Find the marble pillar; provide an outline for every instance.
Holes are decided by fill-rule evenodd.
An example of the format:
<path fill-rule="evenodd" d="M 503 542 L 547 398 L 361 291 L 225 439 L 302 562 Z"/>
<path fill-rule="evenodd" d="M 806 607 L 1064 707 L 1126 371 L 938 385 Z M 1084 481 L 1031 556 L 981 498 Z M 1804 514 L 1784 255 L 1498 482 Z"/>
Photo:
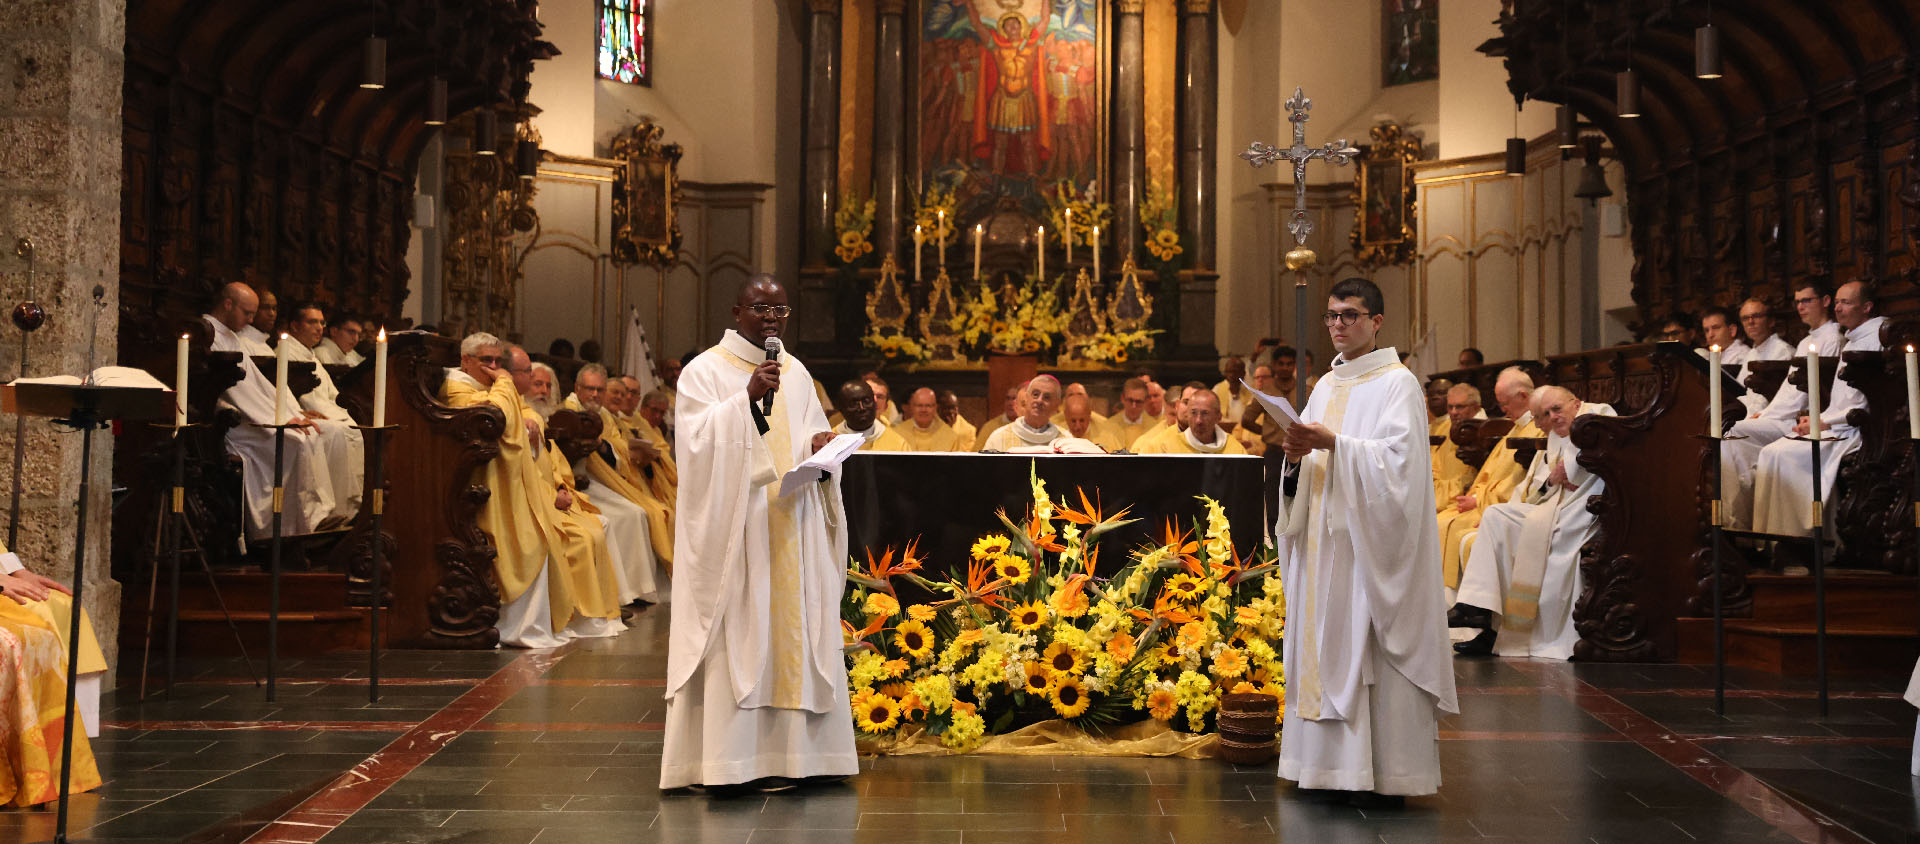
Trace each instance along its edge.
<path fill-rule="evenodd" d="M 1146 200 L 1144 94 L 1144 45 L 1143 0 L 1114 0 L 1113 83 L 1110 142 L 1113 187 L 1110 196 L 1115 215 L 1114 252 L 1108 266 L 1118 268 L 1128 255 L 1143 262 L 1140 207 Z"/>
<path fill-rule="evenodd" d="M 1179 209 L 1180 229 L 1195 270 L 1209 270 L 1215 268 L 1216 244 L 1216 155 L 1218 90 L 1216 25 L 1212 0 L 1182 0 L 1179 21 L 1181 46 L 1176 73 L 1178 93 Z"/>
<path fill-rule="evenodd" d="M 47 308 L 47 323 L 30 337 L 27 372 L 31 377 L 86 372 L 90 327 L 98 324 L 94 366 L 116 363 L 121 192 L 121 143 L 125 0 L 10 0 L 0 19 L 0 137 L 9 141 L 0 145 L 0 309 L 26 298 L 26 262 L 14 254 L 18 239 L 31 238 L 35 260 L 34 299 Z M 79 434 L 58 432 L 47 418 L 28 418 L 25 429 L 27 442 L 18 554 L 30 569 L 70 584 L 73 575 L 81 443 Z M 114 439 L 108 431 L 94 434 L 83 601 L 109 660 L 108 685 L 113 683 L 121 589 L 109 573 L 110 501 Z M 0 380 L 12 380 L 20 371 L 18 329 L 0 322 Z M 12 455 L 16 417 L 0 414 L 0 455 Z M 92 307 L 92 290 L 103 286 L 105 307 Z"/>
<path fill-rule="evenodd" d="M 906 23 L 905 18 L 905 0 L 878 0 L 877 13 L 872 184 L 876 208 L 873 241 L 881 254 L 902 249 L 902 218 L 906 208 L 903 182 L 906 158 L 907 90 L 904 54 Z"/>
<path fill-rule="evenodd" d="M 808 0 L 806 69 L 802 92 L 804 119 L 802 265 L 821 265 L 831 250 L 834 237 L 833 219 L 837 201 L 840 33 L 840 0 Z"/>

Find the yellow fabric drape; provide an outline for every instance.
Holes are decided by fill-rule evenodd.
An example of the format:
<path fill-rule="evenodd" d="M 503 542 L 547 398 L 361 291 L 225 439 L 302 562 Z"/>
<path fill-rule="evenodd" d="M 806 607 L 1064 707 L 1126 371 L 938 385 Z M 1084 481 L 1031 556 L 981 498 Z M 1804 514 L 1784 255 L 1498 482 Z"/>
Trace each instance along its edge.
<path fill-rule="evenodd" d="M 1145 721 L 1116 728 L 1096 737 L 1064 720 L 1055 719 L 1038 723 L 1007 733 L 989 737 L 971 754 L 990 755 L 1038 755 L 1209 758 L 1216 755 L 1219 735 L 1182 733 L 1159 721 Z M 884 739 L 860 737 L 858 752 L 888 755 L 956 755 L 941 743 L 939 737 L 926 734 L 923 728 L 915 728 Z"/>
<path fill-rule="evenodd" d="M 1451 498 L 1436 503 L 1443 558 L 1444 583 L 1449 588 L 1457 590 L 1465 560 L 1461 540 L 1476 529 L 1489 506 L 1509 500 L 1514 488 L 1525 475 L 1527 467 L 1518 463 L 1507 438 L 1502 440 L 1489 456 L 1471 487 L 1464 494 L 1477 499 L 1474 509 L 1463 513 L 1457 510 Z M 1516 427 L 1508 434 L 1509 438 L 1537 438 L 1545 435 L 1530 418 L 1525 424 Z"/>
<path fill-rule="evenodd" d="M 58 767 L 67 714 L 65 710 L 65 660 L 59 632 L 36 613 L 10 599 L 0 598 L 0 807 L 27 807 L 56 800 L 59 790 Z M 74 792 L 94 789 L 102 783 L 83 725 L 74 723 L 71 784 Z"/>
<path fill-rule="evenodd" d="M 450 373 L 442 387 L 442 400 L 453 407 L 470 407 L 492 403 L 506 418 L 505 430 L 499 442 L 500 455 L 475 472 L 475 482 L 491 490 L 477 520 L 496 548 L 495 570 L 503 605 L 517 599 L 535 582 L 553 551 L 564 546 L 552 518 L 554 487 L 543 478 L 524 424 L 524 406 L 510 378 L 500 377 L 488 389 Z M 562 629 L 570 622 L 575 606 L 569 579 L 549 576 L 548 591 L 552 630 Z"/>
<path fill-rule="evenodd" d="M 598 450 L 586 458 L 586 467 L 591 480 L 613 494 L 622 495 L 648 514 L 650 540 L 656 557 L 671 575 L 673 552 L 673 508 L 654 494 L 644 474 L 627 459 L 628 448 L 625 435 L 609 410 L 602 406 L 599 411 L 603 425 L 599 440 L 610 448 L 615 457 L 612 465 Z M 564 402 L 566 409 L 585 413 L 584 408 L 575 396 L 570 395 Z"/>

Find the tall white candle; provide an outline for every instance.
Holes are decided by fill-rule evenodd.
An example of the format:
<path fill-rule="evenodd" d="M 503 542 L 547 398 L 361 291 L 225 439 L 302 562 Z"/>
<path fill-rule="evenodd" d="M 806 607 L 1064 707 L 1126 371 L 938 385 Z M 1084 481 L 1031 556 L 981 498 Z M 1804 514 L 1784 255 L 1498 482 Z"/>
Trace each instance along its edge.
<path fill-rule="evenodd" d="M 1720 346 L 1716 344 L 1709 347 L 1710 410 L 1709 423 L 1709 435 L 1718 440 L 1722 435 L 1722 379 L 1724 375 L 1722 368 L 1722 351 Z"/>
<path fill-rule="evenodd" d="M 1905 350 L 1906 376 L 1910 430 L 1910 438 L 1920 441 L 1920 356 L 1916 355 L 1915 345 L 1909 344 Z"/>
<path fill-rule="evenodd" d="M 377 335 L 375 350 L 373 428 L 385 427 L 388 340 L 383 327 Z"/>
<path fill-rule="evenodd" d="M 935 233 L 938 239 L 938 248 L 937 252 L 938 266 L 944 270 L 946 266 L 945 257 L 947 245 L 947 240 L 944 208 L 936 211 L 938 222 Z"/>
<path fill-rule="evenodd" d="M 1093 255 L 1094 279 L 1097 283 L 1101 277 L 1100 226 L 1094 225 L 1091 231 L 1091 247 Z"/>
<path fill-rule="evenodd" d="M 1046 230 L 1044 226 L 1039 226 L 1037 233 L 1037 274 L 1040 279 L 1045 280 L 1045 234 Z"/>
<path fill-rule="evenodd" d="M 1072 221 L 1072 210 L 1070 207 L 1065 209 L 1065 218 L 1064 235 L 1066 254 L 1066 261 L 1071 265 L 1073 258 L 1073 249 L 1074 241 Z"/>
<path fill-rule="evenodd" d="M 178 339 L 176 346 L 176 405 L 174 415 L 174 423 L 177 428 L 187 425 L 189 335 L 183 334 Z"/>
<path fill-rule="evenodd" d="M 974 233 L 973 278 L 977 280 L 981 277 L 982 250 L 984 229 L 983 224 L 977 224 Z"/>
<path fill-rule="evenodd" d="M 1811 437 L 1818 438 L 1821 434 L 1821 386 L 1818 349 L 1816 345 L 1810 343 L 1807 348 L 1806 357 L 1809 433 Z"/>
<path fill-rule="evenodd" d="M 914 231 L 914 280 L 919 281 L 922 275 L 922 247 L 924 240 L 923 229 L 921 225 L 916 224 Z"/>
<path fill-rule="evenodd" d="M 292 342 L 288 334 L 282 333 L 276 348 L 276 364 L 275 387 L 276 399 L 274 425 L 284 425 L 288 423 L 287 400 L 290 395 L 288 380 L 289 354 Z"/>

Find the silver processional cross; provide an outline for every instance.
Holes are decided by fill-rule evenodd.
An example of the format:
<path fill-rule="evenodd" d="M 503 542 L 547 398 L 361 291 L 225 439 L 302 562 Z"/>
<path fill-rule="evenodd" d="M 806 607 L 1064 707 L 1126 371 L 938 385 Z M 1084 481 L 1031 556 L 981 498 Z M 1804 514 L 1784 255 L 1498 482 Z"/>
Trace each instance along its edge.
<path fill-rule="evenodd" d="M 1307 372 L 1304 366 L 1308 327 L 1306 270 L 1317 262 L 1317 256 L 1305 243 L 1313 229 L 1306 202 L 1306 167 L 1310 161 L 1322 160 L 1335 165 L 1347 165 L 1360 151 L 1343 138 L 1315 148 L 1306 145 L 1306 125 L 1313 102 L 1304 95 L 1303 88 L 1297 87 L 1295 93 L 1285 104 L 1293 131 L 1292 146 L 1281 149 L 1255 140 L 1241 156 L 1257 169 L 1282 160 L 1292 162 L 1294 171 L 1295 206 L 1287 226 L 1297 245 L 1285 255 L 1286 268 L 1296 273 L 1296 342 L 1301 350 L 1296 377 L 1296 401 L 1301 409 L 1305 406 Z"/>

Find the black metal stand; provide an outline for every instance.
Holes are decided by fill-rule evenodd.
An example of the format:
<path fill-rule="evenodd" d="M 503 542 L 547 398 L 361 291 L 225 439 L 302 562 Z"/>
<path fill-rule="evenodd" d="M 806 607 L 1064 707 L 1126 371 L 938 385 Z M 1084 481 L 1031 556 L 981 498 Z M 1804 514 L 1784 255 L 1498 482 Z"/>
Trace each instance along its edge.
<path fill-rule="evenodd" d="M 1715 685 L 1715 713 L 1724 717 L 1726 680 L 1724 590 L 1724 570 L 1722 552 L 1725 518 L 1719 469 L 1721 448 L 1724 441 L 1746 439 L 1736 435 L 1723 436 L 1701 435 L 1710 442 L 1711 458 L 1715 467 L 1710 519 L 1712 612 L 1714 632 L 1713 645 Z"/>
<path fill-rule="evenodd" d="M 1827 438 L 1824 433 L 1816 436 L 1793 437 L 1810 443 L 1812 475 L 1811 493 L 1812 523 L 1814 548 L 1812 571 L 1815 589 L 1815 622 L 1816 669 L 1818 677 L 1818 714 L 1824 718 L 1829 714 L 1829 674 L 1827 654 L 1828 629 L 1826 591 L 1826 567 L 1827 559 L 1822 482 L 1822 442 Z"/>
<path fill-rule="evenodd" d="M 267 659 L 266 702 L 276 702 L 278 648 L 277 644 L 282 568 L 284 488 L 284 447 L 287 430 L 297 426 L 281 424 L 257 426 L 273 430 L 275 435 L 274 468 L 272 495 L 272 532 L 270 548 L 270 591 L 267 636 Z"/>
<path fill-rule="evenodd" d="M 148 610 L 146 645 L 142 660 L 140 700 L 146 700 L 153 620 L 157 614 L 154 587 L 157 583 L 160 559 L 164 549 L 169 565 L 169 603 L 167 617 L 164 694 L 170 697 L 177 674 L 181 580 L 185 557 L 190 553 L 196 557 L 220 612 L 235 640 L 249 676 L 258 687 L 260 681 L 247 651 L 245 639 L 231 616 L 197 535 L 186 516 L 184 483 L 185 477 L 186 430 L 199 427 L 199 423 L 190 423 L 183 426 L 157 425 L 152 426 L 172 433 L 172 470 L 170 499 L 163 501 L 156 514 L 157 528 Z"/>
<path fill-rule="evenodd" d="M 371 469 L 367 485 L 372 497 L 369 529 L 370 539 L 370 577 L 371 593 L 368 700 L 371 704 L 379 701 L 379 664 L 381 649 L 381 619 L 384 606 L 383 565 L 384 544 L 382 533 L 384 502 L 384 452 L 387 435 L 399 426 L 354 426 L 370 440 Z"/>
<path fill-rule="evenodd" d="M 94 408 L 78 408 L 62 422 L 81 431 L 82 439 L 72 595 L 72 610 L 69 621 L 68 651 L 61 759 L 58 773 L 60 785 L 54 841 L 60 844 L 66 843 L 72 780 L 71 771 L 73 735 L 77 716 L 75 712 L 76 702 L 77 667 L 80 639 L 80 625 L 84 610 L 86 544 L 90 478 L 91 444 L 94 430 L 105 427 L 106 422 Z"/>

